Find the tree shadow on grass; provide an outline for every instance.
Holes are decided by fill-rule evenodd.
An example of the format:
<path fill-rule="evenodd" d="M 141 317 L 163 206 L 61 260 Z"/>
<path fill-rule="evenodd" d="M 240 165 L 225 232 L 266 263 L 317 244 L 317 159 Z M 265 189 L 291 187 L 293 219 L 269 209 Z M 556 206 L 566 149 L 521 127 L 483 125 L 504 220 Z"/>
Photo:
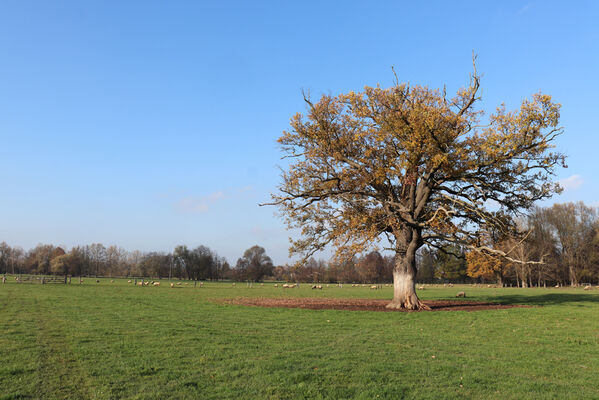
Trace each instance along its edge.
<path fill-rule="evenodd" d="M 545 305 L 554 305 L 570 303 L 599 303 L 599 296 L 588 293 L 582 293 L 578 294 L 572 293 L 545 293 L 547 294 L 529 295 L 509 294 L 497 296 L 497 297 L 488 299 L 501 304 L 516 304 L 542 306 Z"/>

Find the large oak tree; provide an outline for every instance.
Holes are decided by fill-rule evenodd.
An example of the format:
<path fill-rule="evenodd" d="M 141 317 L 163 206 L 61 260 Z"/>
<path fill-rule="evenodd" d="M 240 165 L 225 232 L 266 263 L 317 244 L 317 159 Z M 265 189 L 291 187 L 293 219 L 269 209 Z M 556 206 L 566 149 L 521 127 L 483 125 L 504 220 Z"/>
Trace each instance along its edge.
<path fill-rule="evenodd" d="M 449 99 L 443 91 L 396 82 L 391 88 L 365 87 L 363 91 L 331 96 L 327 94 L 314 103 L 306 96 L 307 111 L 305 115 L 298 113 L 291 119 L 291 129 L 283 133 L 279 140 L 283 150 L 292 161 L 282 176 L 282 183 L 272 202 L 279 206 L 289 226 L 301 230 L 301 238 L 293 241 L 290 251 L 308 256 L 332 244 L 341 258 L 367 250 L 375 243 L 386 243 L 395 252 L 394 281 L 394 297 L 388 308 L 425 309 L 415 293 L 416 251 L 423 245 L 441 248 L 448 242 L 489 253 L 501 251 L 481 245 L 478 235 L 480 226 L 508 231 L 512 226 L 512 216 L 531 207 L 536 200 L 549 197 L 560 188 L 551 181 L 556 167 L 564 163 L 564 156 L 552 151 L 554 139 L 562 132 L 559 122 L 560 105 L 552 102 L 551 97 L 540 93 L 523 102 L 519 109 L 508 112 L 502 105 L 489 115 L 478 109 L 480 80 L 475 68 L 468 86 Z"/>

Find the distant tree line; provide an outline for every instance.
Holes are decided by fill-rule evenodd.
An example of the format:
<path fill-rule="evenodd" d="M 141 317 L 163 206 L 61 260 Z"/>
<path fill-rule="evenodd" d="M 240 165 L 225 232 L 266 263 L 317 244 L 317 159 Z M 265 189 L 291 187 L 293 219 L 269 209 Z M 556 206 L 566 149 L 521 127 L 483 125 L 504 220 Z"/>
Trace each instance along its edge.
<path fill-rule="evenodd" d="M 177 246 L 172 253 L 160 252 L 152 252 L 128 251 L 115 245 L 107 247 L 100 243 L 74 247 L 68 252 L 61 248 L 53 245 L 41 244 L 26 252 L 20 247 L 11 247 L 3 241 L 0 245 L 0 273 L 23 274 L 51 274 L 81 276 L 131 277 L 135 276 L 148 277 L 207 280 L 229 278 L 231 274 L 231 269 L 227 261 L 205 246 L 199 246 L 193 249 L 189 249 L 185 246 Z"/>
<path fill-rule="evenodd" d="M 27 251 L 19 247 L 12 247 L 3 241 L 0 245 L 0 274 L 48 274 L 84 276 L 131 277 L 148 277 L 199 280 L 227 280 L 249 281 L 274 280 L 294 282 L 359 283 L 377 283 L 392 282 L 393 256 L 374 251 L 341 262 L 310 259 L 303 264 L 275 266 L 263 247 L 256 245 L 246 250 L 233 266 L 206 245 L 190 248 L 184 245 L 177 246 L 172 252 L 152 252 L 128 251 L 117 246 L 107 247 L 100 243 L 74 247 L 68 251 L 55 245 L 41 244 Z M 510 257 L 525 262 L 521 263 L 480 253 L 452 244 L 438 248 L 422 247 L 418 253 L 418 269 L 417 280 L 421 282 L 493 282 L 515 286 L 575 285 L 599 282 L 599 223 L 597 209 L 579 202 L 554 205 L 546 208 L 536 208 L 524 219 L 519 222 L 522 230 L 528 232 L 523 240 L 501 235 L 489 229 L 481 234 L 481 244 L 507 253 Z"/>

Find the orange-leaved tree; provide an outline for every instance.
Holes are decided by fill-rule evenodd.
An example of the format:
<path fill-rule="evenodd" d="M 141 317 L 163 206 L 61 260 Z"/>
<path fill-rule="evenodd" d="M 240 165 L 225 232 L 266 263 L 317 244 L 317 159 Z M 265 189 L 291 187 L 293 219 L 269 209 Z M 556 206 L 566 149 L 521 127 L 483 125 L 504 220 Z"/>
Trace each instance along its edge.
<path fill-rule="evenodd" d="M 534 201 L 549 197 L 560 188 L 551 181 L 556 167 L 564 163 L 564 156 L 552 151 L 552 142 L 563 131 L 559 124 L 559 106 L 548 95 L 538 94 L 523 102 L 519 109 L 508 112 L 502 106 L 487 117 L 477 107 L 480 80 L 475 68 L 468 87 L 462 89 L 450 100 L 443 91 L 396 82 L 391 88 L 365 87 L 363 91 L 323 97 L 315 103 L 305 96 L 307 111 L 305 115 L 298 113 L 291 120 L 291 129 L 283 133 L 279 140 L 283 150 L 293 160 L 282 176 L 282 183 L 269 204 L 278 205 L 289 227 L 301 229 L 301 238 L 292 241 L 290 252 L 309 256 L 329 245 L 334 246 L 340 259 L 366 250 L 376 243 L 383 243 L 395 252 L 394 279 L 394 296 L 388 308 L 422 309 L 427 307 L 418 299 L 415 291 L 416 251 L 425 244 L 436 248 L 451 241 L 471 249 L 477 247 L 477 233 L 480 226 L 506 230 L 512 225 L 510 216 L 533 205 Z M 488 253 L 502 253 L 487 246 L 476 249 Z M 494 203 L 499 211 L 488 211 L 488 203 Z"/>

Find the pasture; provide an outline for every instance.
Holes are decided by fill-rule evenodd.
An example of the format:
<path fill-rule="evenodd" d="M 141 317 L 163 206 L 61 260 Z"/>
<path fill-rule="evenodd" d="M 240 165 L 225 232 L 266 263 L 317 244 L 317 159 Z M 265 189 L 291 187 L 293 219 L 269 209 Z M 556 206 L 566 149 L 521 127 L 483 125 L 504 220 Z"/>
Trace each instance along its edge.
<path fill-rule="evenodd" d="M 202 288 L 184 284 L 173 290 L 164 279 L 160 287 L 136 287 L 125 279 L 102 279 L 98 285 L 91 277 L 81 284 L 16 284 L 13 279 L 0 286 L 0 399 L 164 399 L 168 398 L 187 399 L 390 399 L 407 398 L 430 399 L 499 398 L 503 399 L 540 398 L 599 398 L 599 338 L 599 290 L 561 289 L 474 288 L 468 285 L 430 288 L 418 293 L 424 300 L 453 299 L 458 291 L 466 291 L 469 300 L 489 301 L 530 305 L 535 307 L 499 310 L 432 312 L 380 312 L 265 308 L 223 304 L 219 299 L 240 297 L 267 297 L 392 298 L 391 287 L 371 291 L 368 287 L 332 286 L 312 291 L 307 283 L 293 289 L 276 288 L 270 283 L 248 287 L 243 283 L 205 283 Z"/>

